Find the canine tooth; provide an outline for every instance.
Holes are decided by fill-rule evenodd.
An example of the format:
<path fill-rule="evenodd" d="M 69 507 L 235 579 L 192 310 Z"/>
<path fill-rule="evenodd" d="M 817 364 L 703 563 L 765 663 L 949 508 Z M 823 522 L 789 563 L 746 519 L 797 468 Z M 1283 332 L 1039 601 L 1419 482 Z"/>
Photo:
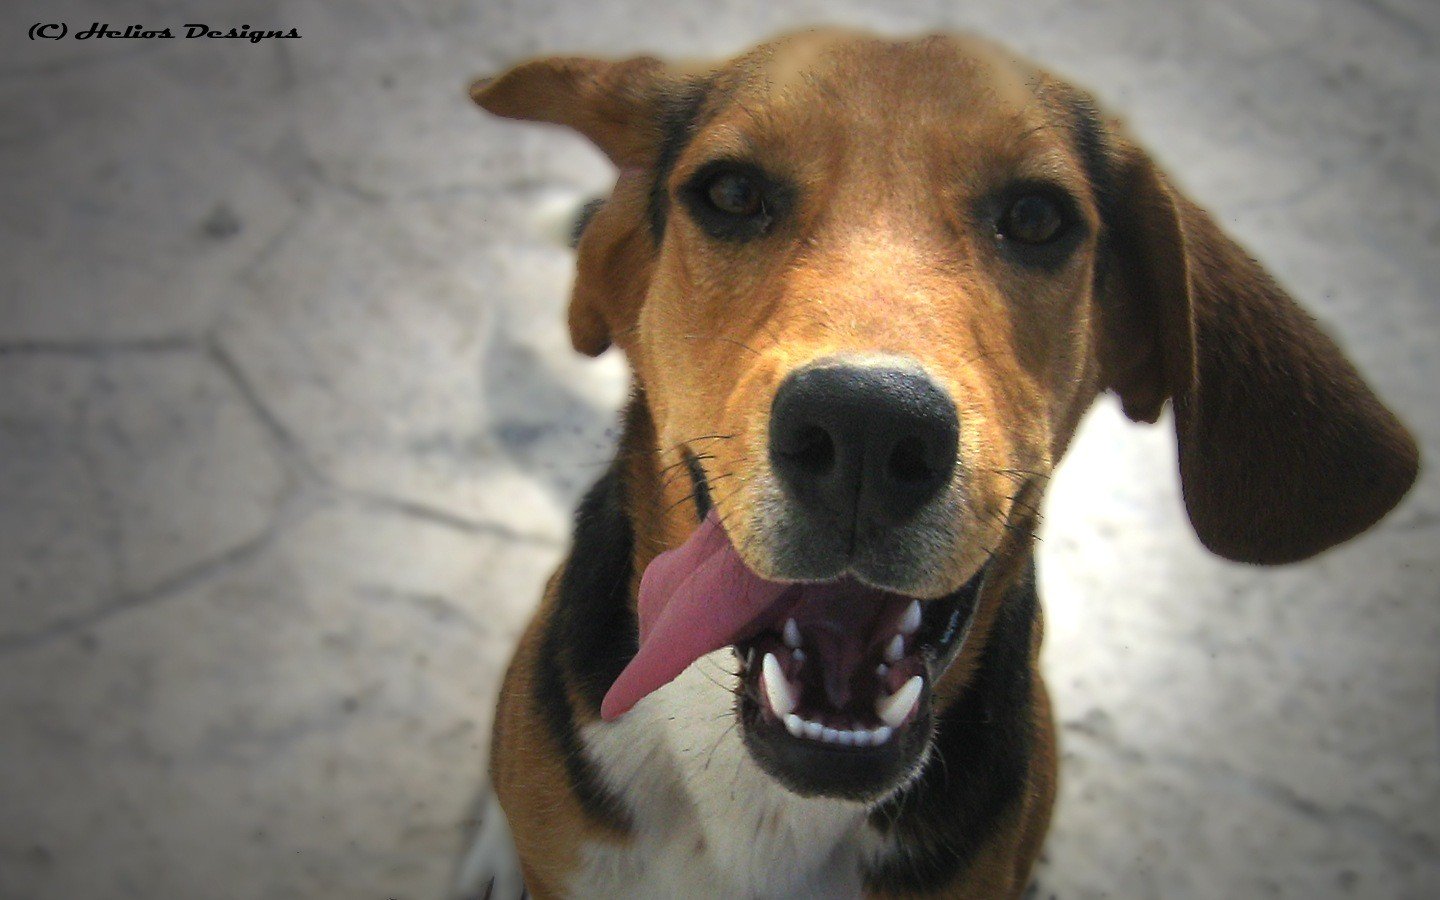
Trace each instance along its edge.
<path fill-rule="evenodd" d="M 839 737 L 839 730 L 829 727 L 823 727 L 821 735 L 821 740 L 825 742 L 834 743 L 838 743 Z"/>
<path fill-rule="evenodd" d="M 901 634 L 896 634 L 887 646 L 885 653 L 885 658 L 887 662 L 894 663 L 899 662 L 902 658 L 904 654 L 904 638 Z"/>
<path fill-rule="evenodd" d="M 791 735 L 798 738 L 802 736 L 804 728 L 804 721 L 796 713 L 789 713 L 784 718 L 785 726 Z"/>
<path fill-rule="evenodd" d="M 900 726 L 915 707 L 920 696 L 923 684 L 922 676 L 916 675 L 910 679 L 894 694 L 877 702 L 877 714 L 884 724 L 894 728 Z"/>
<path fill-rule="evenodd" d="M 918 600 L 913 600 L 907 608 L 898 626 L 899 632 L 904 635 L 911 635 L 918 629 L 921 623 L 921 609 Z"/>
<path fill-rule="evenodd" d="M 783 630 L 783 636 L 785 644 L 792 649 L 801 647 L 801 635 L 797 625 L 793 617 L 786 620 Z"/>
<path fill-rule="evenodd" d="M 822 735 L 824 728 L 820 723 L 807 720 L 803 724 L 805 737 L 814 740 L 820 739 Z"/>
<path fill-rule="evenodd" d="M 870 731 L 871 744 L 877 746 L 888 741 L 894 731 L 889 725 L 883 725 Z"/>
<path fill-rule="evenodd" d="M 762 676 L 771 707 L 778 717 L 783 717 L 792 713 L 796 706 L 796 698 L 773 653 L 767 653 L 762 662 Z"/>

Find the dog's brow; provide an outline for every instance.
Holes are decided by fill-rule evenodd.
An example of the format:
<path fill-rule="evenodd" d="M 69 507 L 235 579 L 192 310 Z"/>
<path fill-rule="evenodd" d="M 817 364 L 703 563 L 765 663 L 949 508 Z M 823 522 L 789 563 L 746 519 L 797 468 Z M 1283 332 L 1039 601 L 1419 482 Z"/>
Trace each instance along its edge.
<path fill-rule="evenodd" d="M 654 243 L 658 247 L 663 237 L 666 224 L 669 203 L 666 185 L 676 161 L 695 134 L 697 121 L 712 86 L 709 78 L 688 83 L 663 101 L 660 127 L 662 132 L 648 204 L 648 211 Z"/>
<path fill-rule="evenodd" d="M 1106 219 L 1105 213 L 1107 204 L 1111 201 L 1111 178 L 1106 129 L 1096 106 L 1090 98 L 1072 89 L 1064 88 L 1057 92 L 1056 100 L 1061 112 L 1065 114 L 1070 135 L 1101 214 L 1102 224 Z"/>
<path fill-rule="evenodd" d="M 1120 201 L 1116 196 L 1108 133 L 1098 108 L 1089 96 L 1066 84 L 1051 84 L 1043 94 L 1054 114 L 1062 116 L 1082 168 L 1098 213 L 1097 251 L 1093 277 L 1096 290 L 1109 278 L 1111 230 L 1116 219 L 1115 205 Z"/>

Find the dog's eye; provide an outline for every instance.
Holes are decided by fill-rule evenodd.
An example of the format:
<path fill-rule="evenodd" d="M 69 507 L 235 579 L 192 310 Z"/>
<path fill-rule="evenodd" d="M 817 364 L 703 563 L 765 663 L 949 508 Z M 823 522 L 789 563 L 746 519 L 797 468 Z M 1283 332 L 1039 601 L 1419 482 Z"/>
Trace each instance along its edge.
<path fill-rule="evenodd" d="M 787 181 L 774 177 L 750 162 L 731 160 L 716 160 L 702 167 L 679 188 L 677 195 L 701 229 L 717 240 L 738 243 L 748 242 L 770 233 L 774 223 L 794 201 L 794 190 Z"/>
<path fill-rule="evenodd" d="M 722 172 L 715 175 L 709 182 L 705 191 L 705 196 L 712 207 L 719 212 L 732 216 L 750 218 L 763 211 L 762 197 L 760 188 L 750 176 L 739 172 Z"/>
<path fill-rule="evenodd" d="M 1015 200 L 1001 218 L 998 224 L 998 233 L 1002 238 L 1029 245 L 1049 244 L 1064 232 L 1066 224 L 1065 216 L 1055 202 L 1039 194 L 1027 194 Z"/>

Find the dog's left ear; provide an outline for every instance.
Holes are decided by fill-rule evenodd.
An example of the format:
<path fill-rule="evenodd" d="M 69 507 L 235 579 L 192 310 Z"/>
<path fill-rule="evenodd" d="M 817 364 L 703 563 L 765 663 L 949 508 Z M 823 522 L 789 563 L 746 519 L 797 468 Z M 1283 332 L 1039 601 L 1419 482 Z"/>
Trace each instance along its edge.
<path fill-rule="evenodd" d="M 1101 358 L 1108 387 L 1118 393 L 1129 417 L 1154 422 L 1166 398 L 1172 400 L 1184 497 L 1189 516 L 1200 540 L 1216 554 L 1238 561 L 1272 564 L 1301 560 L 1357 535 L 1374 524 L 1402 498 L 1417 475 L 1418 449 L 1412 436 L 1371 390 L 1333 340 L 1200 208 L 1179 193 L 1138 146 L 1117 132 L 1110 153 L 1110 173 L 1101 203 L 1108 257 L 1100 295 L 1103 326 Z"/>

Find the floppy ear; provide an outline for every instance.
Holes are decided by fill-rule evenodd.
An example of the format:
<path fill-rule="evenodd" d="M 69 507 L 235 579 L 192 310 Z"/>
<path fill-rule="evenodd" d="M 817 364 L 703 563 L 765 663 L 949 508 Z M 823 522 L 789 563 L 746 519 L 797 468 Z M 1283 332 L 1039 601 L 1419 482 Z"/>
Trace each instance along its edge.
<path fill-rule="evenodd" d="M 1109 387 L 1117 392 L 1129 417 L 1154 422 L 1166 397 L 1172 400 L 1183 492 L 1189 517 L 1201 541 L 1215 553 L 1237 561 L 1272 564 L 1301 560 L 1355 536 L 1374 524 L 1400 500 L 1416 477 L 1419 450 L 1408 431 L 1374 394 L 1336 344 L 1203 210 L 1178 193 L 1142 150 L 1122 137 L 1117 139 L 1102 205 L 1108 257 L 1102 296 L 1102 362 Z"/>
<path fill-rule="evenodd" d="M 565 125 L 579 132 L 600 148 L 621 171 L 612 197 L 592 213 L 578 240 L 578 272 L 569 307 L 568 321 L 573 347 L 594 357 L 609 347 L 612 335 L 627 333 L 645 292 L 653 248 L 644 233 L 645 205 L 661 139 L 665 105 L 676 77 L 658 60 L 647 56 L 618 62 L 572 57 L 550 57 L 523 63 L 497 77 L 481 79 L 473 84 L 469 94 L 480 107 L 499 116 Z"/>
<path fill-rule="evenodd" d="M 471 99 L 486 111 L 502 117 L 552 123 L 570 127 L 591 140 L 617 167 L 649 165 L 658 141 L 658 116 L 664 68 L 659 60 L 648 56 L 617 62 L 578 57 L 549 57 L 522 63 L 496 77 L 479 79 L 470 88 Z"/>

